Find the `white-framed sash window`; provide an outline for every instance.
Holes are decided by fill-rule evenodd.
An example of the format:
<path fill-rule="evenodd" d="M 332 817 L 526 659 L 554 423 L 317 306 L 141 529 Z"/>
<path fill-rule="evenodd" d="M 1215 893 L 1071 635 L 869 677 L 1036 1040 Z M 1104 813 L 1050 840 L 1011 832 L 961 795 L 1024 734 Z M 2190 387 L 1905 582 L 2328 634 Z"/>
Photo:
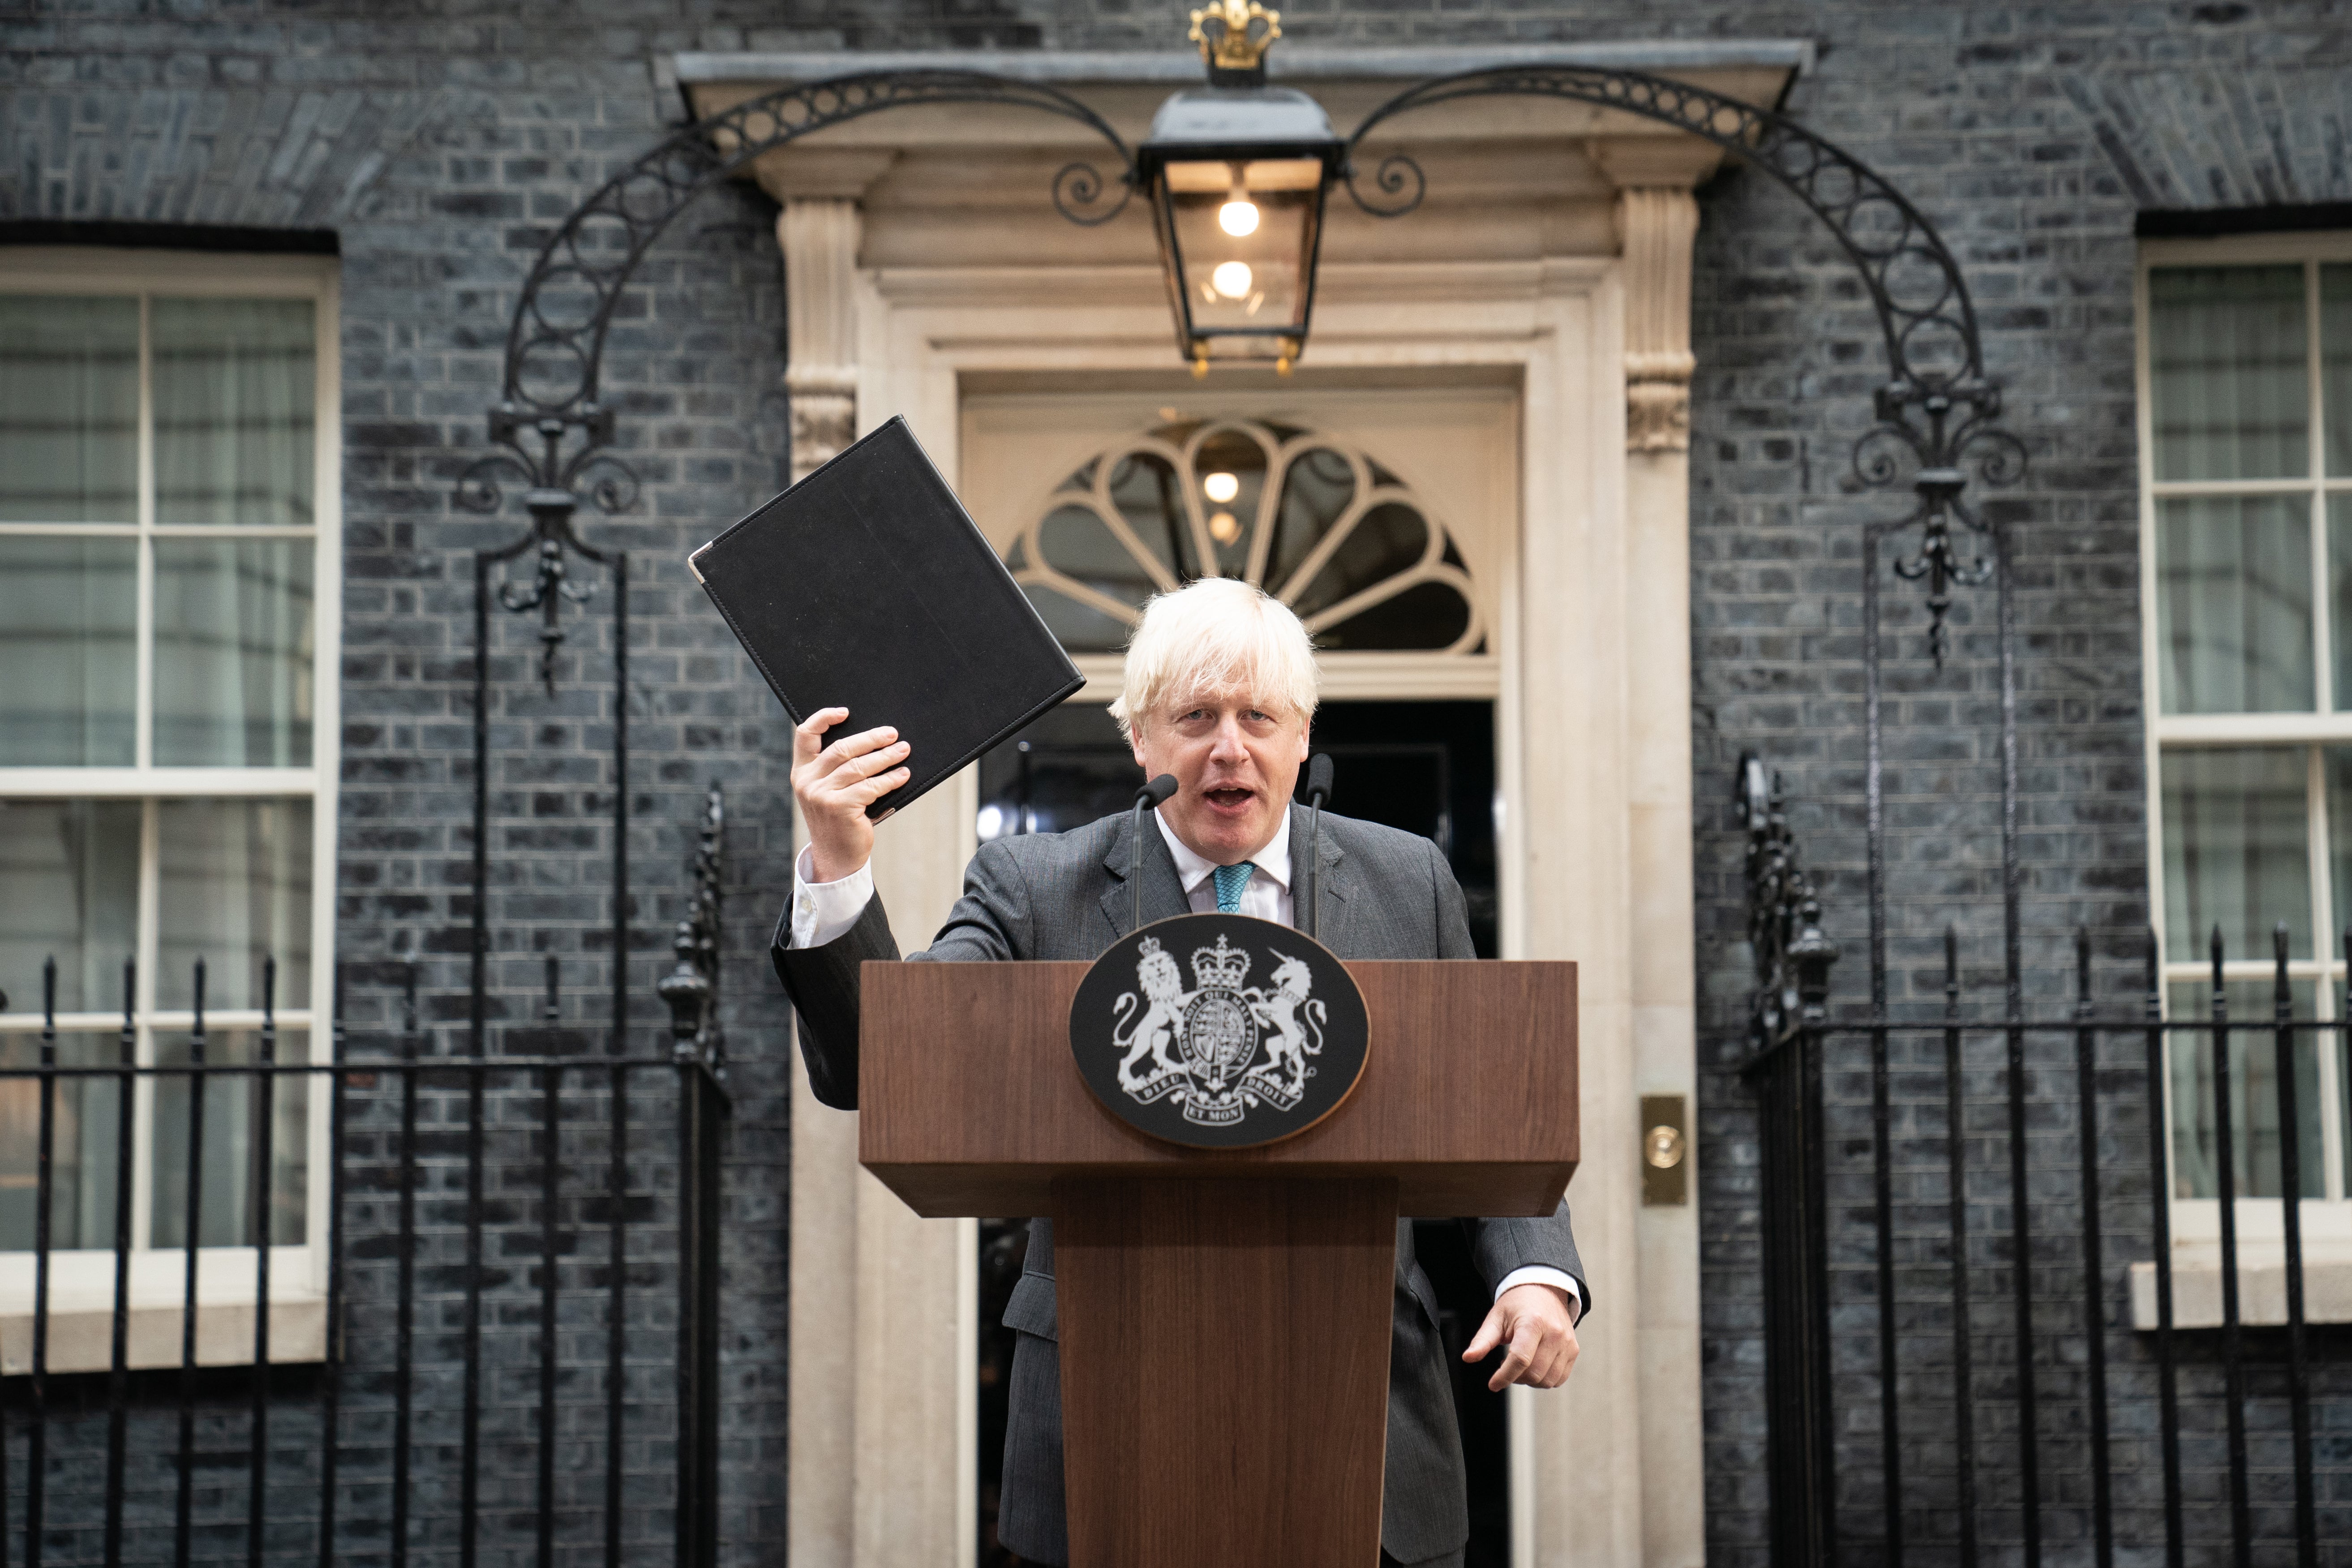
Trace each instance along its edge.
<path fill-rule="evenodd" d="M 341 539 L 336 264 L 328 257 L 0 248 L 0 1064 L 38 1060 L 46 961 L 56 960 L 57 1060 L 68 1067 L 119 1064 L 127 1001 L 137 1061 L 165 1066 L 188 1061 L 201 958 L 208 1062 L 257 1060 L 266 968 L 274 963 L 278 1060 L 301 1063 L 325 1048 L 331 1005 Z M 215 1077 L 205 1093 L 199 1297 L 204 1360 L 237 1360 L 236 1317 L 249 1355 L 253 1247 L 272 1247 L 274 1321 L 322 1285 L 324 1085 L 294 1075 L 273 1091 L 271 1169 L 256 1168 L 257 1080 Z M 119 1089 L 112 1080 L 59 1080 L 51 1195 L 53 1367 L 78 1365 L 79 1316 L 111 1310 Z M 133 1364 L 176 1363 L 190 1132 L 186 1079 L 142 1079 L 133 1103 Z M 37 1085 L 0 1080 L 0 1370 L 21 1371 L 36 1206 Z M 289 1320 L 279 1341 L 289 1360 L 317 1356 L 310 1324 Z"/>
<path fill-rule="evenodd" d="M 2352 1086 L 2341 1037 L 2305 1034 L 2294 1045 L 2299 1128 L 2281 1127 L 2273 1035 L 2273 929 L 2285 924 L 2297 1016 L 2336 1018 L 2345 1007 L 2346 927 L 2352 924 L 2352 234 L 2307 234 L 2143 243 L 2137 281 L 2143 626 L 2150 789 L 2151 879 L 2171 1017 L 2210 1016 L 2211 933 L 2221 929 L 2231 1020 L 2258 1026 L 2231 1038 L 2232 1168 L 2248 1269 L 2278 1267 L 2283 1138 L 2293 1135 L 2300 1156 L 2303 1227 L 2316 1276 L 2313 1316 L 2352 1317 L 2352 1204 L 2346 1204 Z M 2168 1077 L 2174 1236 L 2185 1248 L 2211 1248 L 2218 1238 L 2219 1147 L 2210 1037 L 2172 1035 Z"/>

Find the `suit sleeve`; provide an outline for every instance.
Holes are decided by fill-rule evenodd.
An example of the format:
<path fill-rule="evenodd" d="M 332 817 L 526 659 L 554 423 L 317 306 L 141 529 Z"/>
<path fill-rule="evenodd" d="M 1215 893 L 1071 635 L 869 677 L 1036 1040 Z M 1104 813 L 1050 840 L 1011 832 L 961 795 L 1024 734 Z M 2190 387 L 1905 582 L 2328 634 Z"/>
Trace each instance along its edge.
<path fill-rule="evenodd" d="M 790 947 L 788 907 L 772 942 L 772 963 L 795 1010 L 800 1041 L 814 1095 L 822 1103 L 841 1110 L 857 1109 L 861 966 L 869 960 L 892 961 L 901 957 L 878 894 L 869 900 L 855 925 L 831 942 L 807 950 Z M 910 956 L 917 961 L 965 962 L 1014 959 L 1028 952 L 1032 917 L 1024 882 L 1004 845 L 984 845 L 967 869 L 963 893 L 929 950 Z"/>
<path fill-rule="evenodd" d="M 1564 1199 L 1552 1215 L 1544 1217 L 1488 1218 L 1465 1220 L 1475 1267 L 1491 1293 L 1506 1277 L 1523 1267 L 1540 1266 L 1558 1269 L 1574 1279 L 1582 1305 L 1579 1323 L 1593 1310 L 1593 1294 L 1582 1269 L 1573 1237 L 1568 1205 Z"/>

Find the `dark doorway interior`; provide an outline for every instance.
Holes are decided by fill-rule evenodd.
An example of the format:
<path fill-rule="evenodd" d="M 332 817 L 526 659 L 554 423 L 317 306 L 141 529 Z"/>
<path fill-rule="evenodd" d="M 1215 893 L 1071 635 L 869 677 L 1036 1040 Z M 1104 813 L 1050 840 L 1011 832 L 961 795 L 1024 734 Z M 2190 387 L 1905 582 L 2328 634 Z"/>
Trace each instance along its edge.
<path fill-rule="evenodd" d="M 1335 758 L 1333 811 L 1420 834 L 1438 843 L 1465 890 L 1474 946 L 1481 958 L 1497 956 L 1499 921 L 1494 813 L 1496 771 L 1493 706 L 1485 701 L 1328 702 L 1316 717 L 1312 744 Z M 1105 708 L 1069 702 L 981 758 L 979 835 L 984 840 L 1020 833 L 1065 831 L 1128 808 L 1143 779 Z M 1485 1388 L 1498 1356 L 1476 1368 L 1458 1359 L 1491 1303 L 1459 1225 L 1450 1220 L 1416 1221 L 1416 1248 L 1438 1294 L 1470 1482 L 1469 1568 L 1505 1568 L 1510 1559 L 1505 1398 Z M 1001 1321 L 1026 1249 L 1026 1220 L 1004 1218 L 981 1221 L 979 1506 L 982 1568 L 1011 1568 L 1023 1562 L 996 1543 L 995 1529 L 1009 1375 L 1014 1336 Z"/>

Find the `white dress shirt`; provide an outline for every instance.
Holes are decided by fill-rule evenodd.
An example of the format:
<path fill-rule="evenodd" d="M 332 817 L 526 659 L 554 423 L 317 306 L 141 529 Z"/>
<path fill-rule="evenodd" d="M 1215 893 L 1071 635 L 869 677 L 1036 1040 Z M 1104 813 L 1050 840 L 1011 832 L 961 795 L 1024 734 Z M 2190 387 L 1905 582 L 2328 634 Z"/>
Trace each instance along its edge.
<path fill-rule="evenodd" d="M 795 950 L 821 946 L 839 938 L 856 924 L 875 892 L 870 863 L 838 881 L 812 883 L 812 849 L 804 847 L 796 859 L 789 945 Z M 1295 927 L 1287 815 L 1272 840 L 1246 858 L 1255 868 L 1239 896 L 1239 914 Z M 1157 809 L 1150 814 L 1173 858 L 1181 885 L 1194 913 L 1214 913 L 1217 910 L 1213 874 L 1218 866 L 1184 845 Z M 1522 1284 L 1541 1284 L 1554 1286 L 1567 1296 L 1572 1321 L 1581 1316 L 1582 1301 L 1574 1279 L 1560 1269 L 1530 1265 L 1510 1272 L 1496 1287 L 1496 1296 Z"/>

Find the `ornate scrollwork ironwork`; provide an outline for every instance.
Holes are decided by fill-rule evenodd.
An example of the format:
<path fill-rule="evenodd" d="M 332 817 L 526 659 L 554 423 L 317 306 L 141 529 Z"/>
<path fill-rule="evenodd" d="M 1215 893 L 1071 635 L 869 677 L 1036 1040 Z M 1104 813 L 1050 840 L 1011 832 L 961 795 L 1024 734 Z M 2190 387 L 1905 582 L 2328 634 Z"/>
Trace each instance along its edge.
<path fill-rule="evenodd" d="M 1359 207 L 1372 216 L 1386 218 L 1402 216 L 1416 209 L 1426 195 L 1427 179 L 1418 162 L 1403 153 L 1391 153 L 1384 156 L 1371 175 L 1371 184 L 1388 199 L 1376 201 L 1366 197 L 1358 183 L 1358 174 L 1352 160 L 1343 166 L 1342 176 L 1349 195 Z"/>
<path fill-rule="evenodd" d="M 2026 465 L 2022 441 L 1989 423 L 1999 412 L 1998 388 L 1988 384 L 1979 399 L 1962 404 L 1940 389 L 1882 388 L 1878 395 L 1879 423 L 1857 440 L 1853 461 L 1857 480 L 1866 488 L 1887 488 L 1900 481 L 1907 467 L 1917 500 L 1911 514 L 1894 526 L 1896 531 L 1921 527 L 1917 552 L 1892 562 L 1894 573 L 1906 581 L 1927 581 L 1930 653 L 1940 670 L 1950 650 L 1949 616 L 1956 586 L 1979 586 L 1992 580 L 1995 563 L 1980 552 L 1963 564 L 1955 521 L 1982 540 L 1990 537 L 1991 524 L 1965 498 L 1968 465 L 1972 464 L 1988 488 L 2013 483 Z M 1914 405 L 1925 417 L 1925 428 L 1906 416 Z"/>
<path fill-rule="evenodd" d="M 558 656 L 568 637 L 559 616 L 562 603 L 585 604 L 593 596 L 594 584 L 571 582 L 565 560 L 568 552 L 598 565 L 610 566 L 614 558 L 580 540 L 572 524 L 583 488 L 600 511 L 616 516 L 635 503 L 639 482 L 626 463 L 600 446 L 613 432 L 611 411 L 593 407 L 577 423 L 559 416 L 529 417 L 504 405 L 490 416 L 491 437 L 498 448 L 470 463 L 458 479 L 454 500 L 462 510 L 494 515 L 505 502 L 498 477 L 502 471 L 518 476 L 527 486 L 521 499 L 533 518 L 532 532 L 501 549 L 487 552 L 487 559 L 500 565 L 529 552 L 535 558 L 529 581 L 504 580 L 496 586 L 496 602 L 511 614 L 541 613 L 540 675 L 550 695 L 554 689 Z M 539 450 L 531 450 L 531 436 L 539 437 Z"/>
<path fill-rule="evenodd" d="M 1375 216 L 1400 216 L 1419 205 L 1426 186 L 1418 165 L 1398 152 L 1384 156 L 1372 178 L 1388 201 L 1369 200 L 1357 186 L 1356 154 L 1371 132 L 1408 110 L 1478 96 L 1533 96 L 1570 100 L 1659 121 L 1726 149 L 1784 185 L 1828 226 L 1863 279 L 1884 336 L 1888 376 L 1874 396 L 1876 424 L 1855 443 L 1853 472 L 1866 489 L 1894 485 L 1910 467 L 1920 503 L 1901 527 L 1921 527 L 1920 551 L 1895 567 L 1906 580 L 1928 579 L 1931 649 L 1940 668 L 1948 649 L 1952 589 L 1989 582 L 1994 567 L 1986 558 L 1961 565 L 1953 533 L 1954 521 L 1982 536 L 1990 525 L 1961 498 L 1968 466 L 1990 488 L 2015 482 L 2024 470 L 2025 449 L 2016 437 L 1993 426 L 2000 408 L 2000 387 L 1985 374 L 1980 329 L 1959 266 L 1932 224 L 1895 187 L 1850 153 L 1782 115 L 1688 84 L 1633 71 L 1570 65 L 1529 65 L 1462 73 L 1419 83 L 1372 110 L 1349 136 L 1344 177 L 1359 205 Z"/>
<path fill-rule="evenodd" d="M 719 1018 L 720 948 L 722 930 L 724 796 L 721 785 L 714 782 L 709 788 L 692 868 L 693 888 L 687 917 L 678 922 L 673 944 L 676 963 L 671 973 L 657 983 L 657 994 L 670 1010 L 674 1056 L 680 1063 L 700 1063 L 723 1083 L 725 1078 L 723 1029 Z"/>
<path fill-rule="evenodd" d="M 1753 1068 L 1810 1027 L 1824 1022 L 1830 968 L 1841 951 L 1821 930 L 1822 908 L 1811 880 L 1801 866 L 1798 848 L 1787 821 L 1781 780 L 1752 752 L 1741 756 L 1734 802 L 1748 835 L 1746 860 L 1748 939 L 1754 957 L 1756 985 L 1751 1003 L 1749 1053 L 1741 1067 Z"/>
<path fill-rule="evenodd" d="M 1066 164 L 1056 173 L 1051 188 L 1055 208 L 1068 221 L 1085 227 L 1101 226 L 1118 216 L 1126 207 L 1136 187 L 1131 175 L 1121 181 L 1118 197 L 1108 206 L 1099 208 L 1104 187 L 1103 176 L 1092 163 L 1081 160 Z M 1099 206 L 1090 214 L 1085 209 Z"/>

